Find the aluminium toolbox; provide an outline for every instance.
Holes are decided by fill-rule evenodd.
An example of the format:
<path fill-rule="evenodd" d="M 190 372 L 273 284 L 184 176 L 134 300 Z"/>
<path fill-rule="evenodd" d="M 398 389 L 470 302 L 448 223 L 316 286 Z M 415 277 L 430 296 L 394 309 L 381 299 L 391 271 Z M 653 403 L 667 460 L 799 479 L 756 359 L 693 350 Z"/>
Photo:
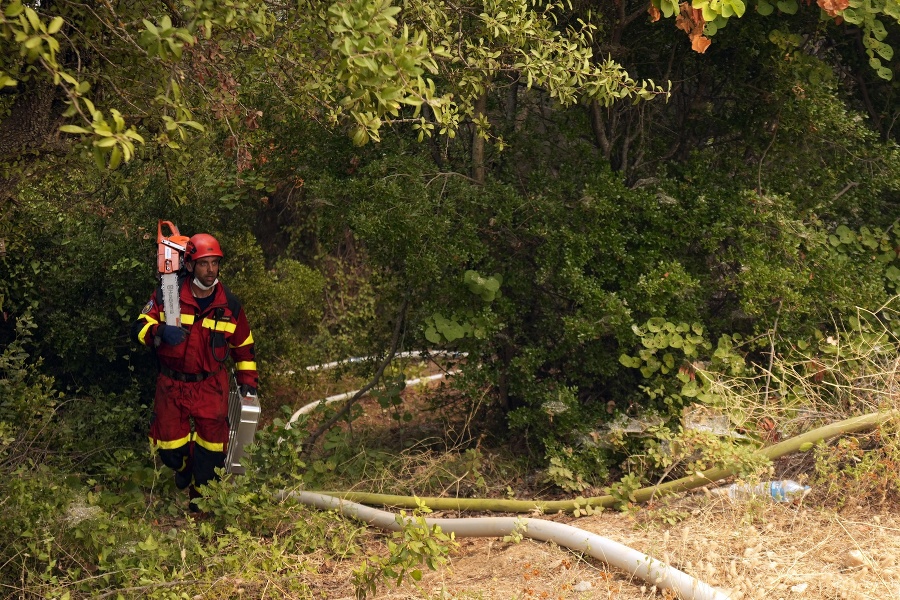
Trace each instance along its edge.
<path fill-rule="evenodd" d="M 225 467 L 226 473 L 244 474 L 245 470 L 239 460 L 244 456 L 244 447 L 253 443 L 261 411 L 258 398 L 241 396 L 236 381 L 233 377 L 228 402 L 229 437 Z"/>

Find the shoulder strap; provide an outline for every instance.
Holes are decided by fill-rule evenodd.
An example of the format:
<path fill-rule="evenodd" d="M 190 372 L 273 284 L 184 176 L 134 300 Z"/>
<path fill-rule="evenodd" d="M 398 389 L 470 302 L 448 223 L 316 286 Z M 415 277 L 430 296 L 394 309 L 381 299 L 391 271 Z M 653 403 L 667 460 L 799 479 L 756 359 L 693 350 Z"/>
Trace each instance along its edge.
<path fill-rule="evenodd" d="M 228 307 L 232 314 L 237 317 L 242 309 L 242 305 L 240 301 L 231 291 L 228 287 L 223 284 L 224 283 L 219 282 L 225 294 Z"/>

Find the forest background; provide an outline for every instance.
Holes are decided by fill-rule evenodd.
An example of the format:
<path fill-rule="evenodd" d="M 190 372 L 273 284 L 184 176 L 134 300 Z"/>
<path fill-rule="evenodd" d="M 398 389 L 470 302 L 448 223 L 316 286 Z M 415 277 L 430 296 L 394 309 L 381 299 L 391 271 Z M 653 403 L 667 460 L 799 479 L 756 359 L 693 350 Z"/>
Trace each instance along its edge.
<path fill-rule="evenodd" d="M 80 597 L 139 587 L 141 596 L 182 597 L 161 583 L 215 576 L 185 554 L 216 555 L 208 541 L 218 539 L 222 570 L 243 563 L 234 546 L 266 553 L 270 575 L 284 565 L 259 540 L 274 534 L 299 553 L 325 548 L 336 555 L 353 546 L 353 527 L 330 515 L 308 516 L 318 527 L 285 527 L 286 507 L 270 505 L 270 492 L 282 486 L 339 487 L 396 467 L 389 443 L 356 434 L 346 425 L 363 415 L 358 405 L 327 408 L 285 434 L 283 418 L 326 386 L 304 367 L 354 356 L 372 357 L 337 369 L 328 381 L 367 382 L 400 429 L 414 416 L 404 404 L 403 381 L 415 364 L 387 360 L 400 351 L 450 351 L 440 368 L 461 370 L 415 419 L 452 415 L 440 428 L 455 434 L 452 457 L 475 493 L 485 484 L 484 448 L 498 452 L 491 460 L 535 473 L 545 493 L 584 494 L 607 488 L 623 501 L 640 486 L 723 463 L 750 477 L 767 471 L 752 448 L 836 417 L 893 407 L 900 326 L 900 166 L 895 41 L 900 33 L 900 7 L 894 0 L 742 1 L 461 2 L 210 0 L 79 3 L 0 1 L 0 511 L 0 584 L 15 597 Z M 176 518 L 160 474 L 145 453 L 154 373 L 150 355 L 129 341 L 127 329 L 154 287 L 156 220 L 171 220 L 185 233 L 212 232 L 225 248 L 224 279 L 244 302 L 254 330 L 267 413 L 247 478 L 211 491 L 208 508 L 230 530 L 196 527 L 162 534 L 145 515 Z M 876 460 L 850 473 L 893 495 L 898 481 L 886 474 L 894 451 L 880 444 Z M 725 429 L 685 427 L 697 412 L 725 417 Z M 358 573 L 360 589 L 392 567 L 375 561 Z M 446 489 L 439 477 L 414 490 L 421 495 Z M 380 489 L 407 493 L 415 486 L 397 481 Z M 75 505 L 91 518 L 70 517 Z"/>

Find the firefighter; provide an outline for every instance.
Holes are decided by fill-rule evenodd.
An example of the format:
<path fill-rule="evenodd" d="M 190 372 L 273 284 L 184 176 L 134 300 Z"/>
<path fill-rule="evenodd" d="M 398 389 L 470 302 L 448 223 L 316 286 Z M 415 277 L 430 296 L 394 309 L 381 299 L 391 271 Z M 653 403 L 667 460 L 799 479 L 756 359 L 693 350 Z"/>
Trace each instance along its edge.
<path fill-rule="evenodd" d="M 149 435 L 151 446 L 157 451 L 163 463 L 174 470 L 177 489 L 189 489 L 189 510 L 199 512 L 195 500 L 199 495 L 197 488 L 216 478 L 215 468 L 224 466 L 229 435 L 228 413 L 229 373 L 224 361 L 232 356 L 236 377 L 242 396 L 257 396 L 258 377 L 253 338 L 245 313 L 238 299 L 218 279 L 220 264 L 224 257 L 218 242 L 211 234 L 199 233 L 190 238 L 185 249 L 185 273 L 179 284 L 181 328 L 165 324 L 165 307 L 161 305 L 161 288 L 156 290 L 133 325 L 132 333 L 137 342 L 154 348 L 159 368 Z"/>

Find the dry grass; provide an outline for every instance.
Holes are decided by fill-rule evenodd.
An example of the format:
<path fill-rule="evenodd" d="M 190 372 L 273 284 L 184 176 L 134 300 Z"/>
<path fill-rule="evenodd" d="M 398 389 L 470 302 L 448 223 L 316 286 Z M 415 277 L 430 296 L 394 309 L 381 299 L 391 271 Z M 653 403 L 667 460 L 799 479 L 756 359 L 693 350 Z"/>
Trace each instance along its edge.
<path fill-rule="evenodd" d="M 625 513 L 609 511 L 578 519 L 565 515 L 543 516 L 610 538 L 670 564 L 726 592 L 735 600 L 900 599 L 900 513 L 896 505 L 900 496 L 900 438 L 896 421 L 873 433 L 835 441 L 808 453 L 787 457 L 774 466 L 773 478 L 793 477 L 814 487 L 800 503 L 780 504 L 763 498 L 735 501 L 725 496 L 697 493 L 669 499 Z M 900 408 L 900 341 L 887 327 L 878 328 L 875 313 L 900 318 L 897 298 L 874 313 L 859 312 L 858 319 L 871 323 L 867 331 L 847 327 L 824 341 L 827 352 L 811 348 L 790 358 L 776 358 L 750 378 L 714 377 L 720 407 L 736 428 L 756 433 L 768 433 L 773 441 L 858 414 Z M 640 599 L 672 597 L 605 565 L 551 544 L 535 542 L 505 543 L 497 539 L 463 538 L 448 570 L 426 574 L 418 585 L 382 589 L 375 599 L 547 600 Z M 446 459 L 415 447 L 398 479 L 414 484 L 443 476 L 456 483 L 444 491 L 454 496 L 460 482 L 470 483 L 460 472 L 447 470 Z M 327 598 L 355 599 L 347 574 L 352 564 L 331 564 Z M 373 535 L 372 552 L 382 543 Z M 473 515 L 435 514 L 448 517 Z"/>
<path fill-rule="evenodd" d="M 900 318 L 900 297 L 894 297 L 891 301 L 874 311 L 858 310 L 850 325 L 835 322 L 833 334 L 806 349 L 795 347 L 788 356 L 777 355 L 766 365 L 756 365 L 753 377 L 727 377 L 714 373 L 703 373 L 710 381 L 719 406 L 730 418 L 735 427 L 758 432 L 764 422 L 778 434 L 789 436 L 806 431 L 825 422 L 839 421 L 855 415 L 900 408 L 900 339 L 888 326 Z M 771 331 L 770 344 L 774 351 L 776 331 Z"/>
<path fill-rule="evenodd" d="M 853 505 L 839 512 L 812 505 L 813 494 L 803 505 L 777 504 L 756 499 L 748 503 L 697 494 L 680 499 L 666 508 L 688 512 L 688 518 L 671 526 L 656 519 L 653 508 L 631 514 L 608 512 L 579 519 L 563 516 L 549 517 L 606 537 L 652 555 L 728 593 L 735 600 L 769 598 L 807 600 L 843 599 L 878 600 L 900 598 L 900 517 L 892 510 Z M 426 574 L 417 587 L 385 588 L 372 599 L 381 600 L 457 598 L 475 600 L 571 600 L 606 599 L 631 600 L 673 597 L 627 575 L 554 545 L 525 540 L 519 543 L 504 543 L 496 539 L 463 538 L 448 570 Z M 341 574 L 331 573 L 328 598 L 354 599 L 352 586 L 340 584 Z"/>

